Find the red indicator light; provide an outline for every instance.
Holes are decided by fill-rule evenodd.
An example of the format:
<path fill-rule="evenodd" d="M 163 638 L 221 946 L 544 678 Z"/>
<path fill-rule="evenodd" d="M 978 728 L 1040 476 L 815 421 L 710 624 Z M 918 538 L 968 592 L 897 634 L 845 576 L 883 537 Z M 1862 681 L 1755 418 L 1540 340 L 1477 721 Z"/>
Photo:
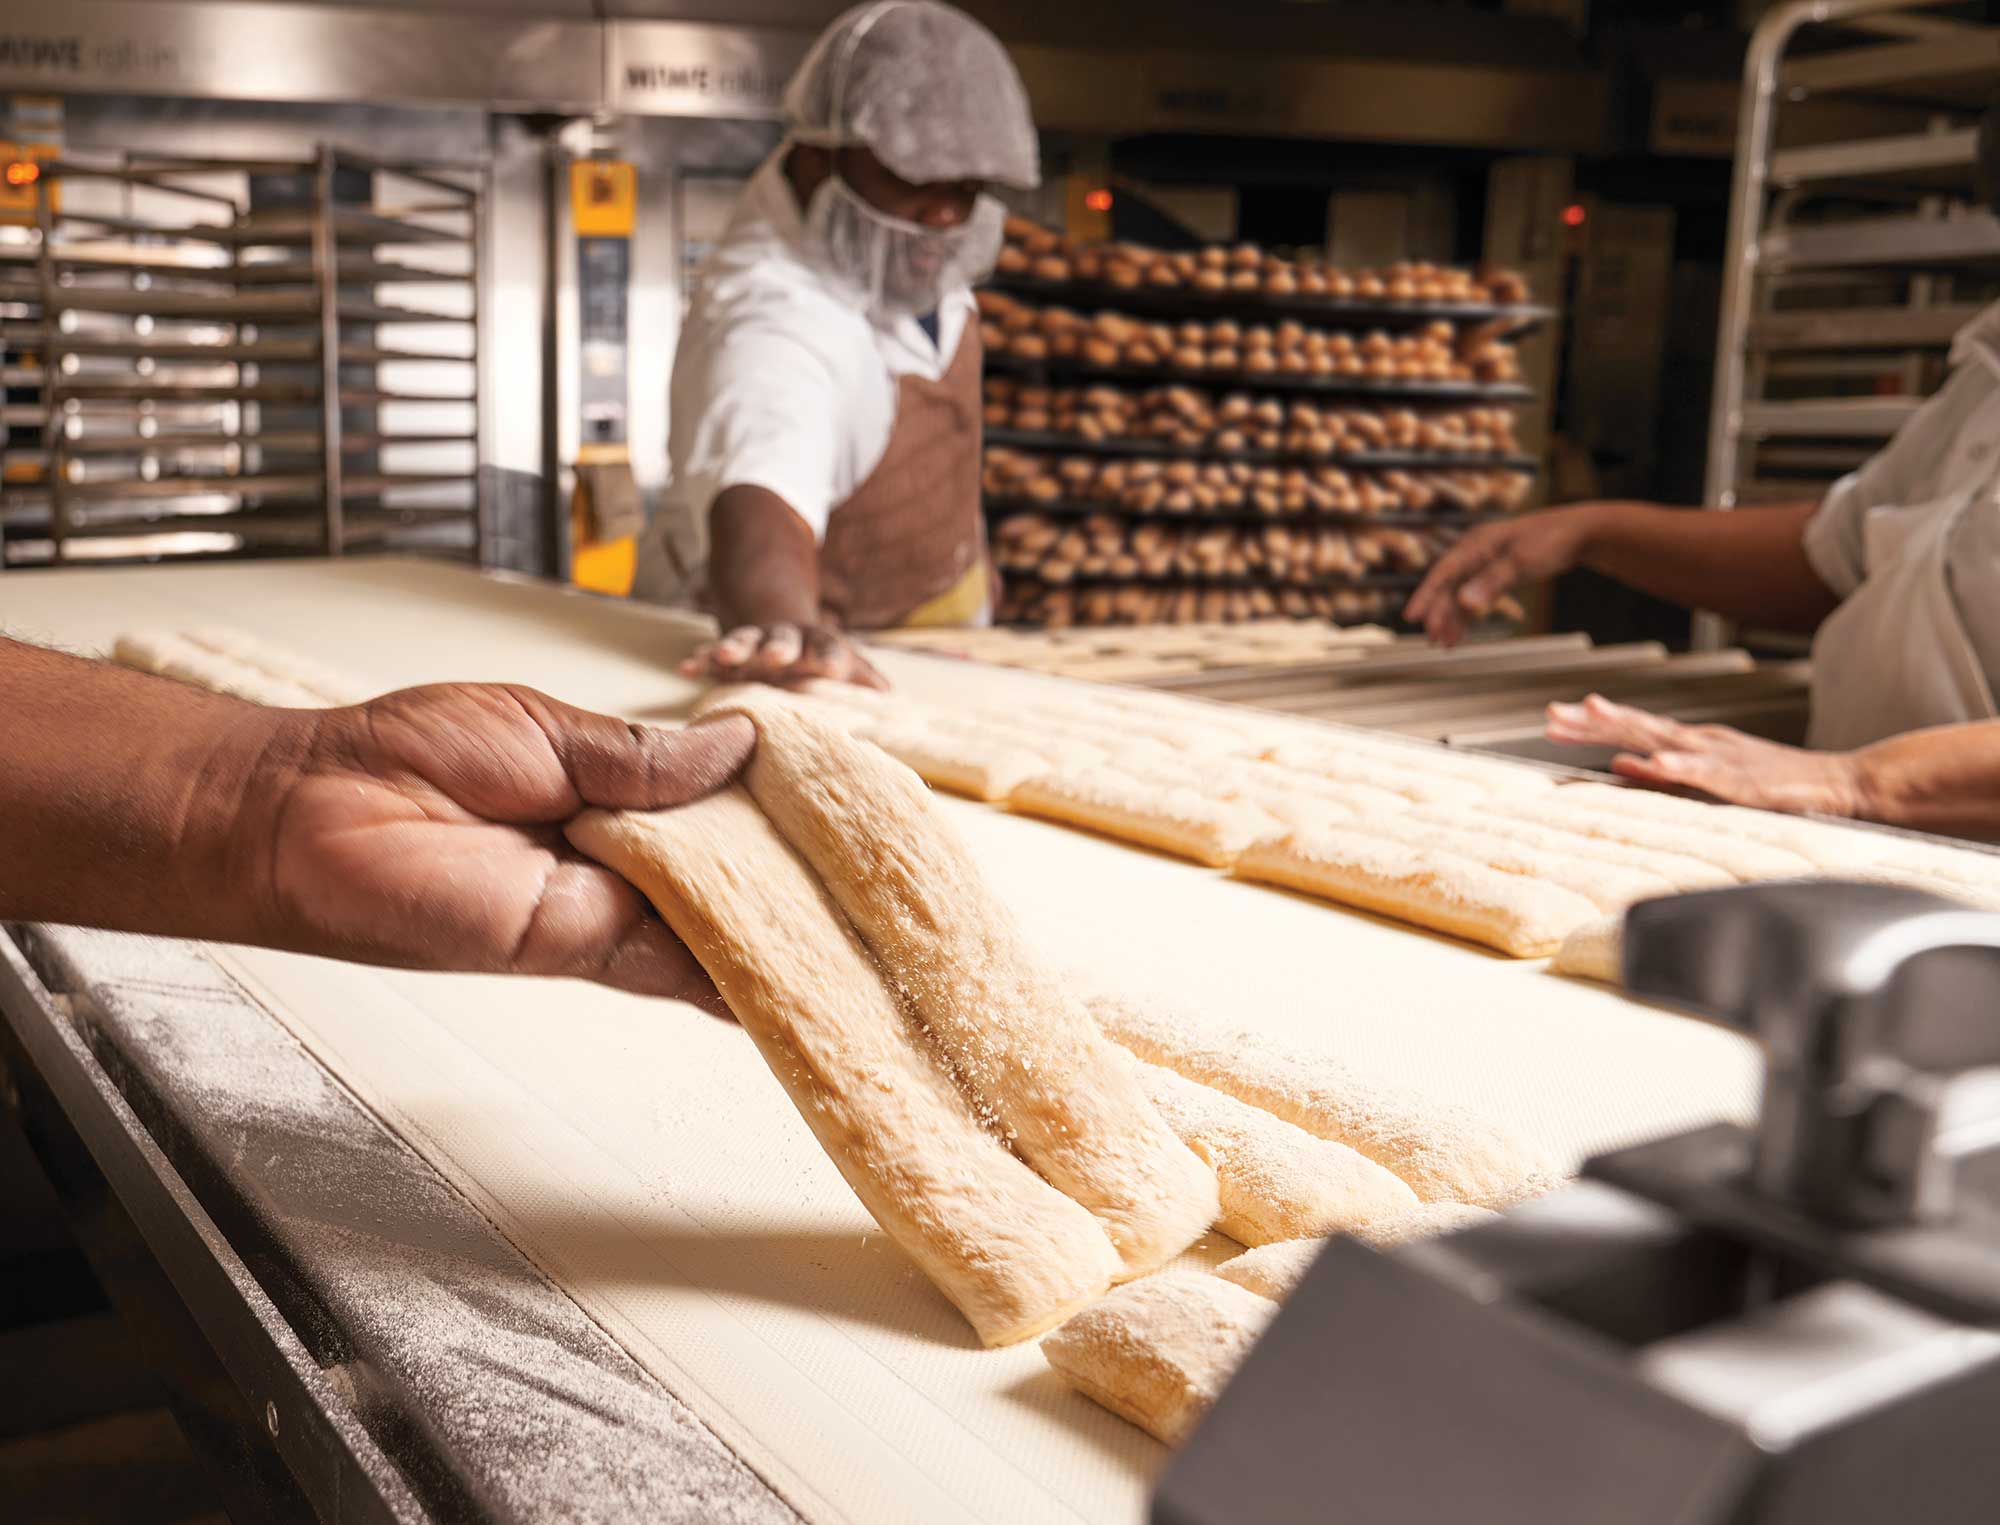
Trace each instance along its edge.
<path fill-rule="evenodd" d="M 1114 202 L 1113 192 L 1109 189 L 1100 187 L 1088 191 L 1084 198 L 1084 204 L 1089 210 L 1099 213 L 1110 212 Z"/>
<path fill-rule="evenodd" d="M 1564 223 L 1571 228 L 1581 227 L 1587 220 L 1587 209 L 1581 204 L 1571 204 L 1564 209 L 1561 215 Z"/>

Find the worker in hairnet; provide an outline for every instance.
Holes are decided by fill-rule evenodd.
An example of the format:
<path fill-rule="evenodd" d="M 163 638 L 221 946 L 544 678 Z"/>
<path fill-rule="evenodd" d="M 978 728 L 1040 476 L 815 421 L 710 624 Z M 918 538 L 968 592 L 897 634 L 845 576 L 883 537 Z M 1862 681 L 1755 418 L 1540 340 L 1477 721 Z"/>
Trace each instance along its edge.
<path fill-rule="evenodd" d="M 1551 705 L 1547 732 L 1553 740 L 1623 749 L 1613 766 L 1635 779 L 1770 808 L 1854 816 L 1918 828 L 2000 840 L 2000 445 L 2000 304 L 1994 304 L 1956 334 L 1948 382 L 1909 419 L 1886 448 L 1817 499 L 1703 514 L 1630 501 L 1573 504 L 1473 532 L 1439 560 L 1409 602 L 1406 615 L 1448 645 L 1517 581 L 1546 579 L 1581 565 L 1659 597 L 1763 626 L 1814 633 L 1809 749 L 1781 746 L 1724 726 L 1689 726 L 1593 695 L 1581 704 Z M 1985 200 L 2000 211 L 2000 107 L 1981 121 L 1979 168 Z"/>
<path fill-rule="evenodd" d="M 970 286 L 990 270 L 1001 246 L 1004 212 L 988 186 L 1034 187 L 1039 181 L 1038 145 L 1022 84 L 1001 43 L 968 15 L 935 0 L 879 0 L 844 13 L 820 37 L 786 90 L 787 137 L 756 173 L 702 276 L 676 352 L 671 388 L 669 497 L 641 546 L 640 596 L 701 602 L 720 619 L 722 637 L 687 665 L 691 673 L 782 682 L 816 675 L 880 686 L 881 680 L 850 642 L 848 631 L 989 621 L 994 587 L 979 506 L 981 349 Z"/>

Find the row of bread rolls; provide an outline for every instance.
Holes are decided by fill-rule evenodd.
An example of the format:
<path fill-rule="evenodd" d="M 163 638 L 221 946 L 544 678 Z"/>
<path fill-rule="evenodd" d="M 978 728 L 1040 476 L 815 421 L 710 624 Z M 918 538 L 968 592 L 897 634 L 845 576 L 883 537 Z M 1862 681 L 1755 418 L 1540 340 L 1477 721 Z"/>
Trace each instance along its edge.
<path fill-rule="evenodd" d="M 1350 469 L 1336 465 L 1256 466 L 1240 461 L 1061 456 L 1000 446 L 985 448 L 981 490 L 989 503 L 1096 504 L 1134 514 L 1185 515 L 1253 513 L 1275 517 L 1312 515 L 1369 516 L 1391 513 L 1506 511 L 1519 507 L 1529 493 L 1530 477 L 1512 470 Z"/>
<path fill-rule="evenodd" d="M 1373 573 L 1407 573 L 1427 567 L 1451 540 L 1448 531 L 1318 525 L 1184 525 L 1133 521 L 1104 513 L 1072 518 L 1024 512 L 999 519 L 991 528 L 992 556 L 1003 572 L 1062 584 L 1077 579 L 1256 578 L 1303 587 L 1357 581 Z"/>
<path fill-rule="evenodd" d="M 1517 450 L 1513 413 L 1503 406 L 1423 410 L 1335 405 L 1297 397 L 1285 399 L 1180 386 L 1133 389 L 1104 384 L 1082 387 L 1054 387 L 991 375 L 984 382 L 984 423 L 989 427 L 1072 435 L 1087 443 L 1138 438 L 1227 455 L 1256 450 L 1319 456 L 1394 451 L 1465 455 L 1514 454 Z"/>
<path fill-rule="evenodd" d="M 1276 618 L 1314 618 L 1342 623 L 1359 623 L 1392 617 L 1406 594 L 1384 590 L 1339 588 L 1254 588 L 1234 589 L 1103 584 L 1080 587 L 1021 581 L 1005 585 L 998 614 L 1004 622 L 1033 624 L 1052 629 L 1076 626 L 1219 623 L 1239 623 Z"/>
<path fill-rule="evenodd" d="M 1147 288 L 1202 293 L 1322 298 L 1335 301 L 1407 303 L 1525 303 L 1530 295 L 1525 281 L 1517 272 L 1491 267 L 1475 272 L 1425 261 L 1402 261 L 1377 269 L 1347 271 L 1321 261 L 1282 258 L 1249 243 L 1170 252 L 1128 243 L 1088 244 L 1019 217 L 1009 217 L 997 269 L 1003 273 L 1045 280 L 1102 283 L 1125 289 Z"/>
<path fill-rule="evenodd" d="M 1515 347 L 1492 336 L 1459 337 L 1451 324 L 1440 322 L 1394 335 L 1380 329 L 1358 334 L 1307 326 L 1290 319 L 1273 324 L 1220 319 L 1174 323 L 1142 320 L 1108 310 L 1087 316 L 1065 307 L 1031 305 L 999 291 L 980 291 L 981 339 L 988 353 L 1033 361 L 1071 361 L 1097 367 L 1374 383 L 1503 383 L 1519 379 Z"/>

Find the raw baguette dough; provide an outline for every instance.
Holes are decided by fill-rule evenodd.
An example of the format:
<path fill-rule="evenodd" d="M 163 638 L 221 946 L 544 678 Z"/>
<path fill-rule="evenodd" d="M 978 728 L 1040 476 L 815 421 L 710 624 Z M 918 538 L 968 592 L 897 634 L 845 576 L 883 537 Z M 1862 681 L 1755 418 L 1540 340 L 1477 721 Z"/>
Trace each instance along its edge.
<path fill-rule="evenodd" d="M 1329 1055 L 1296 1049 L 1250 1031 L 1209 1030 L 1180 1014 L 1171 1014 L 1106 992 L 1090 997 L 1090 1008 L 1105 1032 L 1142 1059 L 1228 1094 L 1319 1137 L 1347 1145 L 1398 1175 L 1425 1202 L 1450 1201 L 1500 1208 L 1547 1191 L 1561 1176 L 1555 1164 L 1518 1138 L 1461 1107 L 1367 1082 Z"/>
<path fill-rule="evenodd" d="M 1578 927 L 1566 938 L 1549 965 L 1550 972 L 1617 985 L 1622 984 L 1622 935 L 1624 915 L 1619 911 Z"/>
<path fill-rule="evenodd" d="M 1412 819 L 1479 832 L 1586 861 L 1605 863 L 1655 874 L 1683 892 L 1737 883 L 1733 875 L 1709 862 L 1682 854 L 1637 846 L 1511 818 L 1502 813 L 1462 806 L 1430 806 L 1411 811 Z"/>
<path fill-rule="evenodd" d="M 1267 749 L 1266 755 L 1274 762 L 1311 771 L 1322 758 L 1356 757 L 1472 784 L 1481 793 L 1545 793 L 1556 787 L 1555 777 L 1538 769 L 1497 759 L 1460 754 L 1438 744 L 1396 740 L 1378 734 L 1341 730 L 1330 735 L 1295 736 Z"/>
<path fill-rule="evenodd" d="M 1599 807 L 1567 805 L 1559 788 L 1553 798 L 1509 798 L 1505 809 L 1515 818 L 1636 846 L 1686 854 L 1714 864 L 1741 881 L 1802 877 L 1814 873 L 1814 866 L 1799 854 L 1722 831 L 1708 831 L 1677 823 L 1665 823 Z"/>
<path fill-rule="evenodd" d="M 586 811 L 566 828 L 572 844 L 637 884 L 702 964 L 825 1150 L 872 1215 L 963 1314 L 989 1346 L 1042 1333 L 1105 1291 L 1120 1268 L 1118 1255 L 1092 1215 L 1041 1179 L 981 1125 L 827 891 L 740 785 L 695 803 L 659 813 Z"/>
<path fill-rule="evenodd" d="M 1342 1231 L 1404 1215 L 1420 1205 L 1410 1187 L 1390 1171 L 1343 1144 L 1318 1138 L 1268 1113 L 1162 1067 L 1140 1064 L 1146 1092 L 1177 1135 L 1216 1169 L 1222 1210 L 1215 1226 L 1242 1244 L 1254 1246 Z"/>
<path fill-rule="evenodd" d="M 1215 1274 L 1263 1297 L 1281 1301 L 1294 1289 L 1328 1242 L 1324 1236 L 1277 1242 L 1251 1249 L 1217 1266 Z M 1455 1231 L 1499 1217 L 1489 1210 L 1452 1202 L 1423 1203 L 1402 1214 L 1350 1232 L 1353 1236 L 1379 1249 Z"/>
<path fill-rule="evenodd" d="M 1216 1399 L 1277 1311 L 1274 1303 L 1209 1273 L 1174 1272 L 1154 1276 L 1122 1288 L 1073 1318 L 1042 1341 L 1041 1349 L 1052 1367 L 1081 1393 L 1172 1447 L 1182 1442 Z"/>
<path fill-rule="evenodd" d="M 1403 815 L 1375 819 L 1361 828 L 1366 833 L 1419 848 L 1455 853 L 1502 872 L 1525 876 L 1581 895 L 1602 911 L 1620 910 L 1637 900 L 1674 893 L 1676 887 L 1668 879 L 1646 870 L 1573 857 L 1486 832 L 1422 821 Z"/>
<path fill-rule="evenodd" d="M 1482 783 L 1426 770 L 1419 761 L 1406 762 L 1353 750 L 1336 750 L 1326 747 L 1283 744 L 1268 750 L 1268 760 L 1277 767 L 1311 778 L 1332 780 L 1345 784 L 1364 785 L 1398 795 L 1416 804 L 1469 804 L 1491 798 L 1494 792 Z"/>
<path fill-rule="evenodd" d="M 146 632 L 120 636 L 113 645 L 113 660 L 123 665 L 263 705 L 290 708 L 330 708 L 330 701 L 315 691 L 170 632 Z"/>
<path fill-rule="evenodd" d="M 1051 770 L 1049 759 L 1002 738 L 982 737 L 963 729 L 881 719 L 861 728 L 858 733 L 910 768 L 931 785 L 986 802 L 1001 802 L 1027 781 Z"/>
<path fill-rule="evenodd" d="M 1246 804 L 1215 798 L 1193 787 L 1153 782 L 1107 767 L 1056 769 L 1022 783 L 1007 799 L 1010 810 L 1084 828 L 1184 857 L 1211 867 L 1225 867 L 1256 842 L 1283 836 L 1287 828 L 1273 817 Z"/>
<path fill-rule="evenodd" d="M 1334 828 L 1251 845 L 1236 860 L 1231 870 L 1237 877 L 1276 884 L 1476 942 L 1517 957 L 1534 958 L 1552 954 L 1571 930 L 1599 914 L 1593 902 L 1565 888 L 1494 869 L 1461 853 L 1410 846 L 1361 831 Z"/>
<path fill-rule="evenodd" d="M 208 627 L 186 632 L 186 638 L 193 643 L 317 695 L 325 707 L 338 707 L 362 702 L 384 691 L 377 685 L 367 684 L 350 674 L 244 632 L 224 627 Z"/>
<path fill-rule="evenodd" d="M 1816 823 L 1765 811 L 1699 801 L 1640 787 L 1582 781 L 1565 787 L 1562 798 L 1599 809 L 1672 825 L 1684 825 L 1700 831 L 1722 833 L 1792 852 L 1816 868 L 1829 872 L 1868 867 L 1882 859 L 1888 839 L 1880 835 Z"/>
<path fill-rule="evenodd" d="M 1098 1031 L 1087 1010 L 1032 954 L 1011 911 L 990 890 L 962 841 L 912 774 L 877 750 L 791 706 L 749 696 L 730 708 L 755 722 L 760 740 L 745 775 L 750 794 L 784 839 L 810 865 L 915 1017 L 925 1026 L 982 1116 L 988 1117 L 1030 1167 L 1097 1218 L 1120 1256 L 1123 1277 L 1138 1277 L 1162 1265 L 1207 1231 L 1219 1212 L 1215 1172 L 1173 1134 L 1147 1097 L 1126 1057 Z"/>

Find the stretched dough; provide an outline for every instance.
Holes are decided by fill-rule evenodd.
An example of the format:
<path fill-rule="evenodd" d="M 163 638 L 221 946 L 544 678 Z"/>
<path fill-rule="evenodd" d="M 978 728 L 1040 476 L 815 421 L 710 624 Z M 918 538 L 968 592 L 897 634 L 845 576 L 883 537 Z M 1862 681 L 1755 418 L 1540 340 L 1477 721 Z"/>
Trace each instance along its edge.
<path fill-rule="evenodd" d="M 1565 804 L 1561 788 L 1553 798 L 1509 798 L 1506 809 L 1515 818 L 1618 842 L 1696 857 L 1720 867 L 1742 882 L 1799 877 L 1813 873 L 1813 865 L 1795 852 L 1747 839 L 1723 830 L 1709 831 L 1682 824 L 1657 821 L 1606 808 Z"/>
<path fill-rule="evenodd" d="M 1172 1271 L 1121 1288 L 1074 1317 L 1041 1342 L 1049 1364 L 1078 1391 L 1172 1447 L 1182 1442 L 1217 1398 L 1276 1312 L 1276 1304 L 1211 1274 Z"/>
<path fill-rule="evenodd" d="M 1387 1169 L 1341 1143 L 1324 1140 L 1221 1091 L 1187 1079 L 1164 1067 L 1141 1063 L 1146 1092 L 1174 1131 L 1217 1170 L 1221 1210 L 1215 1226 L 1238 1242 L 1253 1246 L 1348 1230 L 1380 1220 L 1392 1220 L 1418 1208 L 1419 1201 L 1408 1185 Z"/>
<path fill-rule="evenodd" d="M 1733 875 L 1709 862 L 1683 854 L 1637 846 L 1516 819 L 1495 811 L 1459 806 L 1428 806 L 1411 811 L 1412 819 L 1474 831 L 1578 859 L 1634 869 L 1655 874 L 1683 892 L 1737 883 Z"/>
<path fill-rule="evenodd" d="M 1605 916 L 1577 928 L 1566 938 L 1549 965 L 1550 972 L 1617 985 L 1622 984 L 1622 938 L 1624 915 L 1620 912 Z"/>
<path fill-rule="evenodd" d="M 1418 804 L 1472 803 L 1490 798 L 1495 792 L 1485 783 L 1426 769 L 1423 759 L 1406 760 L 1368 753 L 1355 749 L 1339 750 L 1324 746 L 1281 744 L 1268 750 L 1267 759 L 1276 766 L 1304 776 L 1375 787 Z"/>
<path fill-rule="evenodd" d="M 1153 1107 L 1126 1058 L 1099 1032 L 1083 1005 L 1034 958 L 1010 909 L 991 892 L 968 850 L 917 779 L 883 753 L 793 707 L 749 697 L 732 707 L 756 723 L 760 740 L 745 775 L 749 792 L 779 832 L 814 870 L 897 992 L 930 1034 L 974 1102 L 1034 1171 L 1097 1217 L 1121 1258 L 1123 1277 L 1135 1277 L 1159 1267 L 1208 1230 L 1219 1212 L 1215 1172 L 1178 1139 Z"/>
<path fill-rule="evenodd" d="M 700 961 L 827 1153 L 873 1216 L 991 1345 L 1019 1341 L 1048 1329 L 1104 1292 L 1120 1269 L 1119 1257 L 1091 1213 L 1037 1176 L 980 1123 L 921 1032 L 900 1007 L 867 950 L 822 885 L 742 787 L 734 786 L 700 801 L 661 813 L 585 811 L 566 828 L 571 843 L 636 883 Z"/>
<path fill-rule="evenodd" d="M 1282 1302 L 1294 1289 L 1328 1242 L 1325 1237 L 1281 1241 L 1253 1248 L 1217 1266 L 1215 1274 L 1263 1297 Z M 1422 1203 L 1400 1215 L 1349 1232 L 1353 1236 L 1379 1249 L 1455 1231 L 1499 1217 L 1489 1210 L 1451 1202 Z"/>
<path fill-rule="evenodd" d="M 1293 1048 L 1257 1032 L 1208 1029 L 1181 1014 L 1167 1012 L 1105 992 L 1090 996 L 1090 1008 L 1105 1032 L 1142 1059 L 1230 1095 L 1319 1137 L 1348 1145 L 1406 1181 L 1420 1199 L 1503 1207 L 1539 1194 L 1554 1185 L 1562 1174 L 1554 1162 L 1515 1136 L 1463 1108 L 1414 1093 L 1380 1086 L 1352 1072 L 1332 1056 Z"/>
<path fill-rule="evenodd" d="M 931 785 L 986 802 L 1001 802 L 1027 781 L 1051 770 L 1051 760 L 1001 737 L 981 737 L 964 729 L 881 719 L 861 728 L 858 733 L 910 768 Z"/>
<path fill-rule="evenodd" d="M 1539 769 L 1498 759 L 1458 753 L 1438 744 L 1401 740 L 1371 732 L 1340 731 L 1323 735 L 1291 737 L 1266 750 L 1271 761 L 1309 771 L 1324 765 L 1337 768 L 1342 759 L 1364 759 L 1472 785 L 1481 793 L 1546 793 L 1556 787 L 1556 777 Z"/>
<path fill-rule="evenodd" d="M 1219 799 L 1191 786 L 1153 782 L 1110 767 L 1056 769 L 1024 782 L 1008 796 L 1008 807 L 1018 812 L 1081 827 L 1184 857 L 1211 867 L 1225 867 L 1256 842 L 1284 836 L 1286 828 L 1269 814 L 1243 803 Z"/>
<path fill-rule="evenodd" d="M 1620 910 L 1638 900 L 1674 893 L 1676 886 L 1662 876 L 1644 869 L 1572 857 L 1502 836 L 1460 826 L 1445 826 L 1400 815 L 1372 820 L 1361 829 L 1369 834 L 1420 848 L 1454 853 L 1505 873 L 1521 875 L 1582 895 L 1601 911 Z"/>
<path fill-rule="evenodd" d="M 368 684 L 345 672 L 245 632 L 225 627 L 209 627 L 185 632 L 186 640 L 317 695 L 324 706 L 338 707 L 362 702 L 384 691 L 377 685 Z"/>
<path fill-rule="evenodd" d="M 1501 872 L 1459 852 L 1410 846 L 1362 831 L 1334 828 L 1251 845 L 1231 866 L 1236 877 L 1276 884 L 1476 942 L 1517 957 L 1536 958 L 1553 952 L 1570 930 L 1599 914 L 1593 902 L 1570 890 L 1513 873 Z"/>

